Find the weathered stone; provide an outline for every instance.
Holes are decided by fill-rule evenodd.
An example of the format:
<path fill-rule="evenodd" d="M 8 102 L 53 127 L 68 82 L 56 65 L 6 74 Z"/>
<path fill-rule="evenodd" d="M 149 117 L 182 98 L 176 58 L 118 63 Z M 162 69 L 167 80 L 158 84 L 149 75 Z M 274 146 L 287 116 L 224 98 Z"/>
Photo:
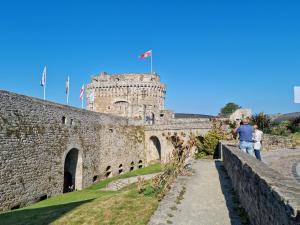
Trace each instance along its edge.
<path fill-rule="evenodd" d="M 1 195 L 0 210 L 6 210 L 27 205 L 44 198 L 57 195 L 67 191 L 84 188 L 99 180 L 138 168 L 139 165 L 145 165 L 154 160 L 166 161 L 174 148 L 166 139 L 166 134 L 173 134 L 177 133 L 184 134 L 186 138 L 192 133 L 198 136 L 204 135 L 212 127 L 209 119 L 178 120 L 170 118 L 161 120 L 160 124 L 138 126 L 129 118 L 84 110 L 20 95 L 0 90 L 0 191 Z M 160 149 L 155 145 L 150 147 L 155 136 L 159 141 Z"/>
<path fill-rule="evenodd" d="M 296 181 L 289 177 L 284 176 L 253 157 L 240 151 L 237 147 L 229 145 L 225 143 L 221 143 L 221 147 L 223 154 L 223 162 L 235 190 L 239 196 L 240 202 L 245 209 L 249 216 L 251 224 L 264 225 L 290 225 L 300 224 L 300 186 Z"/>
<path fill-rule="evenodd" d="M 160 77 L 155 74 L 119 74 L 109 75 L 106 73 L 101 73 L 100 75 L 92 78 L 92 83 L 87 85 L 87 93 L 88 97 L 93 91 L 95 95 L 94 101 L 88 101 L 87 109 L 99 112 L 112 114 L 134 119 L 137 120 L 144 121 L 149 124 L 153 124 L 155 120 L 159 120 L 160 116 L 160 112 L 164 109 L 164 103 L 166 90 L 165 89 L 165 85 L 160 82 Z"/>
<path fill-rule="evenodd" d="M 81 189 L 93 184 L 93 177 L 98 175 L 100 179 L 105 178 L 106 168 L 110 165 L 112 175 L 118 175 L 118 166 L 122 163 L 124 172 L 129 170 L 132 161 L 136 164 L 140 161 L 145 162 L 146 158 L 144 147 L 144 128 L 137 126 L 129 126 L 126 118 L 103 114 L 61 105 L 11 93 L 4 91 L 0 91 L 0 164 L 0 189 L 1 195 L 0 210 L 7 210 L 18 205 L 23 206 L 36 201 L 45 195 L 49 197 L 63 193 L 65 170 L 73 170 L 72 179 L 75 189 Z M 68 154 L 72 149 L 76 149 L 76 153 L 68 166 L 64 166 Z M 65 123 L 61 120 L 66 117 Z M 71 126 L 71 121 L 75 122 Z"/>

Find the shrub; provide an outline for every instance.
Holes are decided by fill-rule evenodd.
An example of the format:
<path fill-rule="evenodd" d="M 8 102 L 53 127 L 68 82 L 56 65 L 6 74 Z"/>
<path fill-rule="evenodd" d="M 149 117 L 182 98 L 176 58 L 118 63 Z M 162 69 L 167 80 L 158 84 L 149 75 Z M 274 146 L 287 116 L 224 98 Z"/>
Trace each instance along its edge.
<path fill-rule="evenodd" d="M 270 117 L 262 112 L 261 113 L 253 115 L 251 119 L 251 123 L 254 124 L 255 124 L 259 127 L 257 128 L 263 131 L 263 132 L 268 133 L 270 131 L 271 125 L 271 121 Z"/>
<path fill-rule="evenodd" d="M 212 130 L 208 131 L 201 141 L 197 141 L 196 143 L 197 151 L 195 155 L 196 158 L 202 158 L 207 155 L 215 155 L 216 149 L 217 151 L 218 144 L 220 140 L 226 140 L 231 138 L 231 136 L 226 130 L 223 126 L 222 122 L 216 119 L 214 119 L 213 121 L 212 119 L 213 126 Z"/>
<path fill-rule="evenodd" d="M 278 125 L 276 126 L 271 128 L 269 133 L 273 134 L 274 135 L 288 136 L 290 133 L 291 132 L 289 128 L 291 124 L 291 122 L 289 121 L 283 121 Z"/>
<path fill-rule="evenodd" d="M 224 138 L 223 137 L 217 130 L 211 130 L 204 136 L 203 143 L 199 146 L 201 151 L 202 151 L 207 155 L 213 155 L 217 147 L 220 140 Z"/>
<path fill-rule="evenodd" d="M 183 175 L 188 172 L 186 172 L 185 165 L 186 161 L 190 154 L 192 149 L 195 145 L 196 140 L 195 136 L 191 134 L 188 141 L 184 141 L 184 135 L 179 136 L 176 132 L 172 137 L 169 133 L 166 138 L 166 139 L 171 142 L 174 148 L 170 157 L 170 160 L 165 164 L 163 173 L 156 176 L 152 179 L 150 185 L 140 190 L 144 195 L 153 195 L 157 196 L 160 201 L 170 189 L 174 181 L 178 175 Z"/>
<path fill-rule="evenodd" d="M 291 121 L 290 122 L 289 126 L 288 124 L 288 129 L 290 129 L 292 133 L 300 132 L 300 117 L 297 117 Z"/>

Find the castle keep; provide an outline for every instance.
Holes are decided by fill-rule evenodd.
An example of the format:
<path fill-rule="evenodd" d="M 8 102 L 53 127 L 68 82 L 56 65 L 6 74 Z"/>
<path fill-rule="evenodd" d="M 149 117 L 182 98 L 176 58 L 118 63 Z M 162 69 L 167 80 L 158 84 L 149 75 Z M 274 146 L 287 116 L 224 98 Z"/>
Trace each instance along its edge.
<path fill-rule="evenodd" d="M 116 74 L 110 75 L 106 73 L 101 73 L 101 74 L 93 77 L 91 84 L 87 85 L 87 97 L 93 92 L 95 93 L 94 101 L 88 100 L 87 109 L 98 112 L 111 114 L 134 119 L 135 120 L 145 121 L 146 123 L 151 124 L 156 120 L 164 109 L 164 105 L 166 89 L 165 85 L 160 82 L 160 77 L 156 74 Z"/>

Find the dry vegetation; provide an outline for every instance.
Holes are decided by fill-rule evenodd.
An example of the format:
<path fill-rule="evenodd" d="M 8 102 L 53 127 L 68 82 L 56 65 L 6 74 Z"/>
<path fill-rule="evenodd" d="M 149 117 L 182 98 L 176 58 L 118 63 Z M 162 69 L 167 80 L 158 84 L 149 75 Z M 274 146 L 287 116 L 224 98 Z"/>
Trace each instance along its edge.
<path fill-rule="evenodd" d="M 197 140 L 195 136 L 191 133 L 187 141 L 184 141 L 185 137 L 184 132 L 179 135 L 175 133 L 174 135 L 168 134 L 166 137 L 172 144 L 174 148 L 170 157 L 168 161 L 164 166 L 163 173 L 154 177 L 149 185 L 145 185 L 143 180 L 140 180 L 138 186 L 138 191 L 146 196 L 153 195 L 157 197 L 160 200 L 165 196 L 170 189 L 175 180 L 178 175 L 187 175 L 188 173 L 185 166 L 188 158 L 192 155 L 192 150 L 196 145 Z"/>

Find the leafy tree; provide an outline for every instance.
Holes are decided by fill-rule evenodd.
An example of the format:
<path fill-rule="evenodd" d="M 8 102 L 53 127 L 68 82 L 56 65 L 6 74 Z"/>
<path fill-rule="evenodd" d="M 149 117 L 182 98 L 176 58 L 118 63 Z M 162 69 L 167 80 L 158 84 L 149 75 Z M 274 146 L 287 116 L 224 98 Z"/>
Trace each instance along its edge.
<path fill-rule="evenodd" d="M 240 106 L 234 103 L 230 102 L 231 103 L 227 103 L 221 110 L 221 115 L 228 115 L 232 113 L 238 109 L 241 108 Z"/>

